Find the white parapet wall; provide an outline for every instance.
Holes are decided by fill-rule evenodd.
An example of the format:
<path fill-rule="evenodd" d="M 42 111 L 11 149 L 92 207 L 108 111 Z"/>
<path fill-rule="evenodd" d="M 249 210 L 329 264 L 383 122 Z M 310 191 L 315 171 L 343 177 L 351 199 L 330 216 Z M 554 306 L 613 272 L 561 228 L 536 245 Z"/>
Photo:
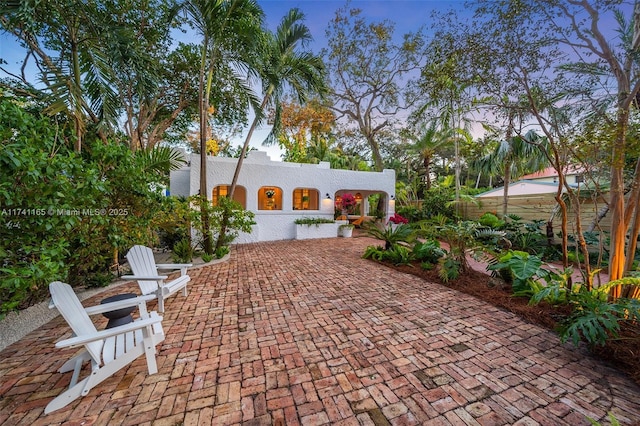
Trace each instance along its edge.
<path fill-rule="evenodd" d="M 379 172 L 367 172 L 331 169 L 329 163 L 311 164 L 291 163 L 271 160 L 264 151 L 251 151 L 243 163 L 238 182 L 243 206 L 255 214 L 255 225 L 250 234 L 241 233 L 235 243 L 290 239 L 297 238 L 295 220 L 302 217 L 319 217 L 334 219 L 336 198 L 345 193 L 358 194 L 364 198 L 373 194 L 380 194 L 385 201 L 385 210 L 383 214 L 385 220 L 394 213 L 395 173 L 392 169 Z M 198 194 L 200 189 L 200 155 L 190 155 L 188 163 L 181 169 L 170 173 L 170 194 L 176 196 L 188 196 Z M 207 156 L 207 198 L 214 200 L 214 192 L 231 184 L 237 162 L 236 158 L 217 157 Z M 301 201 L 295 197 L 296 191 L 311 190 L 318 198 L 310 203 L 311 207 L 297 208 Z M 273 187 L 278 190 L 278 202 L 265 208 L 264 189 Z M 362 202 L 362 208 L 365 214 L 369 214 L 368 207 Z M 338 226 L 331 236 L 336 238 Z"/>

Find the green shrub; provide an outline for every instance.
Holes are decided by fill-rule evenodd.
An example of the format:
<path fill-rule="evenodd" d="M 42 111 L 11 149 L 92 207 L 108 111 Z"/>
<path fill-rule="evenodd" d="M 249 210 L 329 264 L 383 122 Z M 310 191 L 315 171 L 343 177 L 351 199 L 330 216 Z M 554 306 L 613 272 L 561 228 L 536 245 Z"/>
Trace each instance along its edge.
<path fill-rule="evenodd" d="M 408 219 L 410 223 L 414 223 L 424 219 L 423 213 L 424 212 L 417 207 L 413 206 L 404 206 L 397 208 L 396 213 Z"/>
<path fill-rule="evenodd" d="M 302 218 L 298 218 L 293 221 L 297 225 L 307 225 L 307 226 L 323 224 L 330 223 L 335 223 L 335 220 L 326 218 L 319 217 L 317 218 L 309 217 L 306 217 Z"/>
<path fill-rule="evenodd" d="M 201 256 L 202 260 L 206 263 L 207 263 L 214 259 L 212 258 L 215 256 L 205 253 L 204 252 Z"/>
<path fill-rule="evenodd" d="M 440 187 L 432 187 L 429 191 L 425 192 L 422 207 L 422 216 L 427 219 L 433 218 L 434 216 L 441 215 L 451 219 L 457 218 L 452 203 L 455 198 L 455 192 L 454 188 Z"/>
<path fill-rule="evenodd" d="M 514 295 L 521 296 L 530 296 L 534 294 L 535 290 L 535 281 L 538 279 L 542 264 L 542 260 L 536 256 L 520 251 L 509 251 L 498 259 L 498 262 L 488 266 L 487 270 L 501 271 L 502 276 L 509 276 Z M 508 271 L 507 275 L 504 271 Z"/>
<path fill-rule="evenodd" d="M 414 258 L 409 248 L 402 246 L 398 244 L 393 244 L 391 248 L 385 251 L 383 257 L 383 261 L 389 262 L 397 266 L 402 265 L 410 265 Z"/>
<path fill-rule="evenodd" d="M 489 227 L 495 229 L 499 229 L 505 225 L 505 222 L 499 219 L 495 214 L 489 212 L 485 212 L 478 220 L 481 225 Z"/>
<path fill-rule="evenodd" d="M 461 270 L 461 265 L 458 259 L 449 252 L 443 257 L 439 259 L 439 263 L 440 267 L 439 271 L 439 276 L 443 282 L 443 283 L 447 284 L 450 280 L 454 280 L 458 278 L 460 274 Z"/>
<path fill-rule="evenodd" d="M 445 255 L 445 250 L 441 248 L 439 241 L 435 240 L 428 240 L 423 242 L 416 242 L 413 248 L 413 253 L 414 257 L 418 260 L 427 262 L 432 264 L 438 262 L 439 258 Z"/>
<path fill-rule="evenodd" d="M 222 258 L 229 253 L 230 249 L 229 246 L 223 246 L 215 250 L 215 256 L 217 259 L 221 259 Z"/>
<path fill-rule="evenodd" d="M 192 261 L 194 252 L 191 241 L 188 239 L 183 239 L 175 244 L 172 251 L 172 257 L 175 263 L 189 263 Z"/>
<path fill-rule="evenodd" d="M 420 263 L 420 268 L 424 270 L 433 270 L 435 266 L 433 263 L 424 261 Z"/>
<path fill-rule="evenodd" d="M 364 253 L 363 252 L 362 258 L 367 259 L 372 259 L 377 261 L 381 261 L 383 260 L 384 252 L 385 251 L 383 247 L 379 246 L 367 246 Z"/>

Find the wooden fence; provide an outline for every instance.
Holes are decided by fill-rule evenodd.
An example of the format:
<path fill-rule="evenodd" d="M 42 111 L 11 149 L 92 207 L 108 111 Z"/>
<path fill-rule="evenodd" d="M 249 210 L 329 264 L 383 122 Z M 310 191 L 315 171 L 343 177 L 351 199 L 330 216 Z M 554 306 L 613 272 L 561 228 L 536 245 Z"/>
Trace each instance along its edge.
<path fill-rule="evenodd" d="M 542 220 L 546 222 L 550 220 L 558 227 L 560 223 L 560 212 L 553 194 L 536 194 L 524 196 L 510 196 L 508 203 L 508 213 L 522 217 L 524 221 Z M 502 197 L 483 197 L 476 199 L 479 203 L 464 202 L 461 206 L 461 214 L 466 219 L 477 219 L 485 213 L 490 212 L 502 217 Z M 596 202 L 589 198 L 583 198 L 580 207 L 583 230 L 587 229 L 596 217 L 597 212 L 605 206 L 605 202 L 602 198 Z M 575 221 L 575 211 L 567 200 L 570 230 Z M 608 231 L 611 223 L 609 214 L 598 224 L 602 229 Z"/>

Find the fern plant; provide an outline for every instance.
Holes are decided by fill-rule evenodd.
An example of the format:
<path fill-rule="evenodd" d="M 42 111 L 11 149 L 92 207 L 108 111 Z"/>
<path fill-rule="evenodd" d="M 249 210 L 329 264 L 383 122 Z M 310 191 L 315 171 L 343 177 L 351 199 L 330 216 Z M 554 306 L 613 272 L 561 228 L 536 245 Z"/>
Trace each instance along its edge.
<path fill-rule="evenodd" d="M 383 260 L 384 248 L 380 246 L 367 246 L 363 255 L 362 254 L 362 258 L 366 259 L 370 259 L 378 261 L 382 261 Z"/>

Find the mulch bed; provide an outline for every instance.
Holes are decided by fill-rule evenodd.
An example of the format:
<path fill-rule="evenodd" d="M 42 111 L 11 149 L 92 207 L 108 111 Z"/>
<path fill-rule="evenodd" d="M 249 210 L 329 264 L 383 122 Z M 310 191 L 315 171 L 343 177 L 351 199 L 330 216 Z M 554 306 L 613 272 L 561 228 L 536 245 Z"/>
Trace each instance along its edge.
<path fill-rule="evenodd" d="M 457 279 L 444 284 L 438 275 L 437 270 L 422 270 L 418 262 L 411 266 L 400 266 L 386 265 L 399 271 L 417 276 L 427 281 L 440 284 L 470 295 L 520 316 L 526 321 L 554 331 L 559 322 L 570 314 L 571 310 L 568 305 L 556 306 L 544 302 L 537 305 L 529 305 L 527 298 L 513 296 L 509 285 L 500 279 L 472 269 Z M 598 358 L 631 377 L 640 386 L 640 324 L 627 324 L 622 327 L 617 340 L 609 339 L 604 346 L 593 348 L 592 353 Z"/>

